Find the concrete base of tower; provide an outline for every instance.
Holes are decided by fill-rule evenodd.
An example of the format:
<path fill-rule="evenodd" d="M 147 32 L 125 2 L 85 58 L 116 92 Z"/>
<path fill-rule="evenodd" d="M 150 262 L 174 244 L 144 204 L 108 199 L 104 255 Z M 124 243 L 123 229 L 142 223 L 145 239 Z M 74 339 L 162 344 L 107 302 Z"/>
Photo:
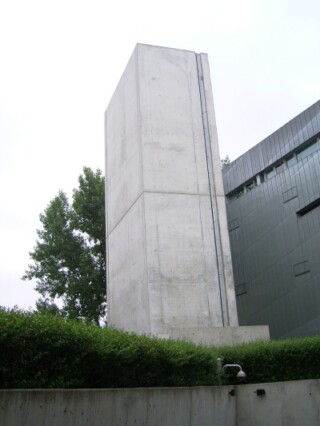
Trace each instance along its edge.
<path fill-rule="evenodd" d="M 158 335 L 157 337 L 170 339 L 184 340 L 207 346 L 219 346 L 232 345 L 244 343 L 261 340 L 270 340 L 269 326 L 265 325 L 258 325 L 256 326 L 223 327 L 180 328 L 171 328 L 168 334 L 164 335 Z"/>

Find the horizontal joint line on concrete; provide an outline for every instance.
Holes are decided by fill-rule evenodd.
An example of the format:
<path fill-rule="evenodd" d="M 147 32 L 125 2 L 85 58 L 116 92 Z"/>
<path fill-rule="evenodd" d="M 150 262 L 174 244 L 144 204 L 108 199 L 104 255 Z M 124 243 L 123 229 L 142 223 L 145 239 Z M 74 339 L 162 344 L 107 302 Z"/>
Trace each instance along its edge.
<path fill-rule="evenodd" d="M 155 194 L 164 194 L 181 195 L 200 196 L 204 196 L 208 197 L 211 196 L 207 193 L 192 193 L 180 192 L 160 191 L 153 191 L 145 190 L 147 191 L 142 191 L 134 201 L 126 210 L 117 222 L 110 231 L 110 232 L 106 233 L 108 238 L 112 233 L 115 230 L 122 220 L 134 205 L 141 197 L 142 195 L 146 193 Z"/>
<path fill-rule="evenodd" d="M 209 198 L 210 194 L 208 193 L 204 193 L 198 192 L 200 193 L 183 192 L 167 191 L 156 191 L 146 190 L 142 192 L 145 193 L 153 193 L 158 194 L 156 193 L 165 194 L 182 195 L 200 196 L 208 196 Z"/>

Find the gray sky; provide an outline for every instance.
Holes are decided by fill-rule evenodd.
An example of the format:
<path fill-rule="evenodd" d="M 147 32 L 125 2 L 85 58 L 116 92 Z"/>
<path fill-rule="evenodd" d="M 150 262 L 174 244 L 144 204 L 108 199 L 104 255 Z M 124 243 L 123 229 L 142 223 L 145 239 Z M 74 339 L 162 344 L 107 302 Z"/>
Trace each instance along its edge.
<path fill-rule="evenodd" d="M 28 252 L 33 248 L 40 223 L 38 217 L 61 188 L 70 194 L 84 165 L 104 170 L 103 114 L 127 62 L 137 42 L 192 50 L 209 53 L 221 156 L 229 155 L 233 160 L 320 98 L 320 0 L 200 0 L 196 1 L 164 0 L 157 2 L 150 0 L 121 1 L 91 0 L 2 0 L 0 4 L 0 183 L 1 197 L 0 220 L 0 305 L 22 307 L 33 306 L 37 297 L 32 283 L 19 280 L 29 262 Z"/>

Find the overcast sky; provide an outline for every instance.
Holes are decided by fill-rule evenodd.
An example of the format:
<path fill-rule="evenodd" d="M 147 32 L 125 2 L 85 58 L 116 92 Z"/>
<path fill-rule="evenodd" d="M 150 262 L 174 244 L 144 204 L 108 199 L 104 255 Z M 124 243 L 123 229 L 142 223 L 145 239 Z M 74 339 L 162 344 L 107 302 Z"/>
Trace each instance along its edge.
<path fill-rule="evenodd" d="M 137 42 L 185 49 L 208 53 L 210 63 L 221 155 L 234 159 L 246 151 L 320 98 L 320 0 L 199 0 L 195 1 L 163 0 L 108 1 L 104 0 L 1 0 L 0 5 L 0 180 L 1 198 L 0 223 L 0 305 L 27 308 L 34 305 L 37 295 L 33 290 L 33 283 L 20 280 L 29 262 L 29 251 L 33 248 L 36 238 L 36 229 L 40 226 L 39 215 L 61 188 L 70 194 L 84 165 L 104 170 L 104 112 L 133 50 Z"/>

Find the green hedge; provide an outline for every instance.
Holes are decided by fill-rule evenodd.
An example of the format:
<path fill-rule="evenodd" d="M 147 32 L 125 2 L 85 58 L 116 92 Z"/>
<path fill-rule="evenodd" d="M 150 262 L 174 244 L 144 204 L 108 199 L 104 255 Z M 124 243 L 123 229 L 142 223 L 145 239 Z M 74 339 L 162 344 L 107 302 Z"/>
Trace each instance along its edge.
<path fill-rule="evenodd" d="M 240 364 L 247 375 L 247 383 L 269 382 L 320 378 L 320 336 L 300 338 L 282 340 L 254 342 L 230 347 L 221 348 L 220 352 L 224 363 L 236 363 Z M 225 377 L 225 383 L 235 383 L 234 378 L 229 375 Z"/>
<path fill-rule="evenodd" d="M 239 363 L 247 374 L 247 382 L 265 382 L 316 378 L 320 378 L 320 337 L 264 342 L 257 342 L 230 347 L 210 348 L 195 345 L 191 343 L 157 339 L 123 332 L 109 328 L 102 329 L 94 325 L 70 321 L 51 314 L 36 314 L 0 309 L 0 388 L 94 388 L 215 385 L 222 383 L 236 383 L 235 375 L 237 370 L 229 371 L 219 378 L 216 361 L 218 357 L 223 358 L 223 363 Z"/>
<path fill-rule="evenodd" d="M 190 343 L 156 339 L 123 332 L 113 329 L 101 329 L 97 326 L 65 320 L 61 316 L 2 311 L 0 313 L 0 388 L 97 388 L 167 386 L 211 385 L 217 381 L 217 371 L 214 352 Z"/>

